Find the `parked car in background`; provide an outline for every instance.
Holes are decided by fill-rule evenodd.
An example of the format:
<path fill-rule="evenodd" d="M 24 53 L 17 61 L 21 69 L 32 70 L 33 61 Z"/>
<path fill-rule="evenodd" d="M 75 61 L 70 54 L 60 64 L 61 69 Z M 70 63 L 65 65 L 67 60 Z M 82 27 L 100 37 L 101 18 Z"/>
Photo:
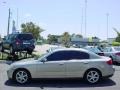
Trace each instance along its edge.
<path fill-rule="evenodd" d="M 35 41 L 32 34 L 28 33 L 18 33 L 14 34 L 10 34 L 5 38 L 3 40 L 0 45 L 0 50 L 3 51 L 7 49 L 8 50 L 10 50 L 10 53 L 13 54 L 15 53 L 13 52 L 20 51 L 27 51 L 30 55 L 32 53 L 35 47 Z"/>
<path fill-rule="evenodd" d="M 95 53 L 101 56 L 105 56 L 110 57 L 113 61 L 114 62 L 120 63 L 120 47 L 110 47 L 112 46 L 108 47 L 105 47 L 101 49 L 100 47 L 96 46 L 89 46 L 84 48 Z"/>
<path fill-rule="evenodd" d="M 84 48 L 84 49 L 88 50 L 97 54 L 101 56 L 104 56 L 104 53 L 96 46 L 87 46 L 85 47 Z"/>
<path fill-rule="evenodd" d="M 36 60 L 35 59 L 31 60 L 22 61 L 18 62 L 12 64 L 7 72 L 9 80 L 10 79 L 12 79 L 21 84 L 23 84 L 29 81 L 34 78 L 82 78 L 89 83 L 93 84 L 99 82 L 102 78 L 109 77 L 113 76 L 115 70 L 114 69 L 112 65 L 112 60 L 108 57 L 103 57 L 88 51 L 83 49 L 68 48 L 64 48 L 62 49 L 57 49 L 44 55 Z"/>
<path fill-rule="evenodd" d="M 115 62 L 120 63 L 120 48 L 118 47 L 105 47 L 102 52 L 104 53 L 104 55 L 109 57 Z"/>

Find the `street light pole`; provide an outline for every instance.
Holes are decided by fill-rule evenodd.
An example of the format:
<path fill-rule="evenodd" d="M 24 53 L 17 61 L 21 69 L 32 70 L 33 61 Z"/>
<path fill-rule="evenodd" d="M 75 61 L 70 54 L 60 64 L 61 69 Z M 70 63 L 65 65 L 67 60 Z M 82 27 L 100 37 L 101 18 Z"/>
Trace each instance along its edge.
<path fill-rule="evenodd" d="M 107 20 L 107 40 L 108 38 L 108 25 L 109 13 L 106 14 Z"/>
<path fill-rule="evenodd" d="M 87 26 L 87 16 L 86 18 L 87 14 L 87 0 L 85 0 L 85 36 L 86 38 Z"/>
<path fill-rule="evenodd" d="M 9 31 L 10 23 L 10 12 L 11 12 L 9 7 L 9 11 L 8 20 L 8 26 L 7 31 L 7 35 L 9 35 Z"/>

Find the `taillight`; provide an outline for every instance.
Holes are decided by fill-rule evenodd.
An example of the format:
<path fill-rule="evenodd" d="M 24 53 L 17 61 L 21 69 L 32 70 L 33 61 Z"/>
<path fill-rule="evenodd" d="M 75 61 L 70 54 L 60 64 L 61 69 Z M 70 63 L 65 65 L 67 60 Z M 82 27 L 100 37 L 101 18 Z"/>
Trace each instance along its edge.
<path fill-rule="evenodd" d="M 118 53 L 114 54 L 120 56 L 120 52 Z"/>
<path fill-rule="evenodd" d="M 104 53 L 97 53 L 99 54 L 97 55 L 104 56 Z"/>
<path fill-rule="evenodd" d="M 18 39 L 16 41 L 17 46 L 18 45 L 22 42 Z"/>
<path fill-rule="evenodd" d="M 112 60 L 111 60 L 107 61 L 108 66 L 109 65 L 112 65 L 113 64 Z"/>

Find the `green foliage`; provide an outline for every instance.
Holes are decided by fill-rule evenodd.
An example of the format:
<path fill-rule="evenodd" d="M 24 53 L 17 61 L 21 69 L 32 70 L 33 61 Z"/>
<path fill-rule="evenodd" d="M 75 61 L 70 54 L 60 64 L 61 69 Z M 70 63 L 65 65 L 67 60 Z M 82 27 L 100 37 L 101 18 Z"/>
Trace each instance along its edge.
<path fill-rule="evenodd" d="M 34 38 L 37 40 L 40 36 L 40 33 L 44 31 L 43 29 L 36 25 L 32 22 L 27 22 L 29 23 L 25 23 L 21 24 L 21 29 L 23 33 L 32 33 Z"/>
<path fill-rule="evenodd" d="M 80 38 L 83 38 L 83 36 L 79 34 L 75 35 Z"/>
<path fill-rule="evenodd" d="M 61 38 L 62 38 L 62 44 L 67 47 L 69 46 L 70 42 L 70 34 L 68 32 L 64 32 Z"/>
<path fill-rule="evenodd" d="M 114 41 L 119 42 L 120 42 L 120 32 L 115 28 L 113 28 L 117 34 L 116 40 Z"/>
<path fill-rule="evenodd" d="M 112 46 L 120 46 L 120 43 L 118 42 L 112 42 Z"/>
<path fill-rule="evenodd" d="M 53 44 L 58 42 L 58 40 L 59 36 L 55 35 L 53 35 L 49 34 L 48 37 L 48 38 L 47 40 L 49 44 Z"/>

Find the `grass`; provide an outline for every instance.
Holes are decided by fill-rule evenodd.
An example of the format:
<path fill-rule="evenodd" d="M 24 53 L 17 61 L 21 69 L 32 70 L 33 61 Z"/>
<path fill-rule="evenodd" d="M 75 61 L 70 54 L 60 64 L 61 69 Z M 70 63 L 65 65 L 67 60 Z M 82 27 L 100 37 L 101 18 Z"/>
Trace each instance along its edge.
<path fill-rule="evenodd" d="M 14 56 L 10 55 L 9 55 L 5 53 L 0 52 L 0 60 L 20 60 L 28 58 L 32 58 L 40 56 L 41 55 L 35 52 L 34 51 L 32 55 L 27 54 L 27 57 L 25 53 L 20 53 L 22 54 L 18 53 L 19 54 Z"/>
<path fill-rule="evenodd" d="M 8 58 L 8 54 L 2 53 L 0 51 L 0 60 L 6 60 Z"/>

